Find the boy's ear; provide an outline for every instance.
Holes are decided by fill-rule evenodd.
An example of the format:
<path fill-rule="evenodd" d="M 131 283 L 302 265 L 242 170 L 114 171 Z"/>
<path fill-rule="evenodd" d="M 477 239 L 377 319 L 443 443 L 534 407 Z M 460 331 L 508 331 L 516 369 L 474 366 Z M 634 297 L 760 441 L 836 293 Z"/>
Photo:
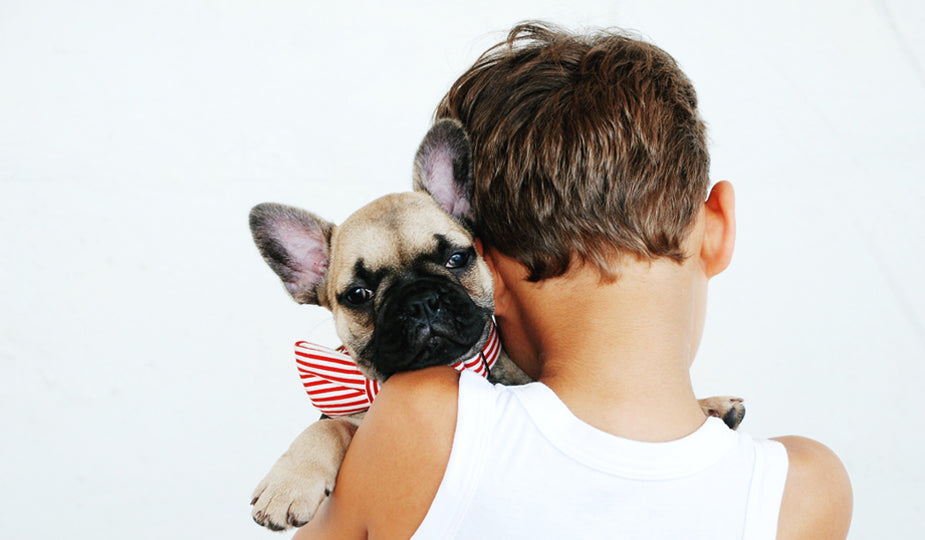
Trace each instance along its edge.
<path fill-rule="evenodd" d="M 415 190 L 427 192 L 445 211 L 465 225 L 470 228 L 472 220 L 471 195 L 474 188 L 471 155 L 471 148 L 467 134 L 461 124 L 456 120 L 445 118 L 437 121 L 425 136 L 417 152 L 414 163 L 413 186 Z"/>
<path fill-rule="evenodd" d="M 707 276 L 712 277 L 723 271 L 730 264 L 735 242 L 735 200 L 733 187 L 729 182 L 723 181 L 714 185 L 703 207 L 704 231 L 700 254 Z"/>
<path fill-rule="evenodd" d="M 319 304 L 319 294 L 328 268 L 330 240 L 334 225 L 304 210 L 275 203 L 264 203 L 254 207 L 249 214 L 249 223 L 254 241 L 266 262 L 280 278 L 288 292 L 298 303 Z"/>

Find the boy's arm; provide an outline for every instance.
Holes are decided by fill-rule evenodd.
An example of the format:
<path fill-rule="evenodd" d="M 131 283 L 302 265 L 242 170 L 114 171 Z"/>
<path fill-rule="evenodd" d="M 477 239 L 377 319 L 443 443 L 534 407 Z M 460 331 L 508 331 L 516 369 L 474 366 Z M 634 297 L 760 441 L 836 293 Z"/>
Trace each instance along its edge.
<path fill-rule="evenodd" d="M 778 540 L 817 539 L 846 539 L 851 519 L 853 502 L 851 485 L 845 468 L 840 460 L 829 448 L 814 440 L 792 436 L 775 438 L 786 446 L 789 460 L 789 468 L 779 517 Z"/>
<path fill-rule="evenodd" d="M 366 538 L 370 536 L 382 538 L 409 538 L 423 520 L 440 484 L 450 456 L 456 422 L 459 374 L 451 367 L 438 367 L 393 375 L 382 388 L 351 443 L 339 472 L 335 489 L 314 518 L 296 533 L 294 540 Z"/>

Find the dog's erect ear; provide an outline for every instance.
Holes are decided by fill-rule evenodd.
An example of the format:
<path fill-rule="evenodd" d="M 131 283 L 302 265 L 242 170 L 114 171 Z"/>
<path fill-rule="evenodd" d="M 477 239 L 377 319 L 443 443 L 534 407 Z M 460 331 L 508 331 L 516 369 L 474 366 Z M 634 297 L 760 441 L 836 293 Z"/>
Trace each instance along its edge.
<path fill-rule="evenodd" d="M 254 207 L 250 212 L 249 221 L 254 241 L 266 262 L 281 279 L 287 290 L 298 303 L 318 304 L 320 288 L 324 280 L 328 265 L 330 240 L 334 225 L 304 210 L 275 203 L 264 203 Z"/>
<path fill-rule="evenodd" d="M 470 226 L 473 218 L 470 201 L 474 187 L 470 144 L 465 130 L 458 121 L 449 118 L 438 120 L 428 132 L 418 149 L 414 164 L 414 189 L 428 192 L 445 211 L 464 224 Z"/>

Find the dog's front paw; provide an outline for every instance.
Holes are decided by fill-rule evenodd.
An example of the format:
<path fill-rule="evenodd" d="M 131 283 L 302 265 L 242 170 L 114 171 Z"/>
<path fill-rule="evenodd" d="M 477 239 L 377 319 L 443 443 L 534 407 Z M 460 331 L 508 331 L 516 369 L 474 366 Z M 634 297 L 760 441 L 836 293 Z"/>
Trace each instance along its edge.
<path fill-rule="evenodd" d="M 745 417 L 745 408 L 742 398 L 730 396 L 716 396 L 700 400 L 700 404 L 702 409 L 707 415 L 721 418 L 728 427 L 735 430 Z"/>
<path fill-rule="evenodd" d="M 335 476 L 297 463 L 288 456 L 283 456 L 275 465 L 254 491 L 252 502 L 252 516 L 255 522 L 272 530 L 278 531 L 293 527 L 299 527 L 311 520 L 320 505 L 333 488 Z"/>

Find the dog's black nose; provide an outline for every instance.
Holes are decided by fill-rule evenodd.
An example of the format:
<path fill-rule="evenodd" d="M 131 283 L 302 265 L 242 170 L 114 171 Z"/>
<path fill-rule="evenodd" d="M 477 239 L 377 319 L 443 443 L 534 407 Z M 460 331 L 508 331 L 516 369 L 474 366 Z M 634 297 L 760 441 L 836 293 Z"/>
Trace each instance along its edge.
<path fill-rule="evenodd" d="M 419 292 L 406 300 L 405 306 L 405 311 L 409 320 L 423 325 L 428 325 L 432 324 L 438 315 L 441 308 L 440 296 L 437 290 L 432 289 Z"/>

